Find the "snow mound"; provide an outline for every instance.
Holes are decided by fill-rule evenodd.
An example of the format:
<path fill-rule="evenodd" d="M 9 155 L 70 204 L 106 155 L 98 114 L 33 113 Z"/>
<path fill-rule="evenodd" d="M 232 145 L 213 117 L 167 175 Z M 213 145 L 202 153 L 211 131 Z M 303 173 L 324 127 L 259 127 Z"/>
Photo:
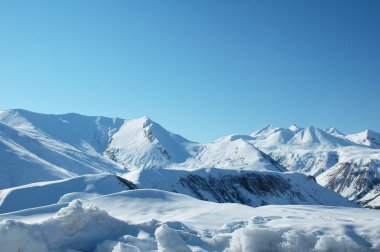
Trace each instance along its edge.
<path fill-rule="evenodd" d="M 130 182 L 115 175 L 107 174 L 100 174 L 96 175 L 86 175 L 64 180 L 60 180 L 56 181 L 35 183 L 3 190 L 0 191 L 0 213 L 10 212 L 19 210 L 44 206 L 57 203 L 68 202 L 74 199 L 79 198 L 84 199 L 97 197 L 125 190 L 135 189 L 136 187 Z"/>
<path fill-rule="evenodd" d="M 121 206 L 116 206 L 124 208 L 124 215 L 121 219 L 116 218 L 106 211 L 99 208 L 93 203 L 76 200 L 69 203 L 67 207 L 62 208 L 51 217 L 39 223 L 28 223 L 12 220 L 4 220 L 0 222 L 0 243 L 5 252 L 54 251 L 92 251 L 96 252 L 117 251 L 164 251 L 168 252 L 211 251 L 285 251 L 378 251 L 380 247 L 379 217 L 370 210 L 362 209 L 336 208 L 325 208 L 313 206 L 307 207 L 302 206 L 277 208 L 273 206 L 260 208 L 245 208 L 238 211 L 241 206 L 231 204 L 227 205 L 191 200 L 179 195 L 173 198 L 170 193 L 164 192 L 149 195 L 153 198 L 158 196 L 162 205 L 169 204 L 175 204 L 181 207 L 182 201 L 187 202 L 193 201 L 194 205 L 182 206 L 182 215 L 193 219 L 194 225 L 190 226 L 180 221 L 167 221 L 163 222 L 154 219 L 134 224 L 130 222 L 137 216 L 146 214 L 128 204 L 130 198 Z M 205 212 L 210 212 L 215 206 L 214 217 L 220 221 L 227 213 L 230 218 L 234 216 L 254 216 L 245 220 L 228 222 L 219 227 L 203 228 L 195 223 L 207 223 L 207 217 L 195 213 L 204 208 Z M 141 194 L 134 192 L 124 192 L 120 194 L 140 196 L 145 198 L 150 192 L 146 190 Z M 148 201 L 140 201 L 140 209 L 144 205 L 147 209 L 152 204 Z M 181 217 L 172 214 L 175 208 L 167 208 L 172 219 Z M 155 216 L 160 218 L 166 214 L 161 211 L 157 211 Z M 175 202 L 166 201 L 165 198 L 176 199 Z M 108 205 L 105 209 L 113 209 L 116 207 Z"/>
<path fill-rule="evenodd" d="M 309 232 L 304 230 L 291 229 L 287 228 L 280 228 L 250 227 L 246 227 L 237 230 L 233 233 L 230 245 L 226 250 L 226 252 L 244 251 L 261 251 L 296 252 L 300 251 L 307 252 L 340 251 L 344 252 L 351 251 L 365 251 L 369 248 L 366 246 L 361 246 L 350 237 L 345 235 L 340 235 L 338 236 L 332 232 L 329 232 L 317 230 Z"/>
<path fill-rule="evenodd" d="M 0 223 L 0 244 L 2 244 L 2 248 L 9 252 L 16 251 L 37 251 L 41 252 L 48 251 L 64 251 L 69 249 L 83 251 L 90 251 L 94 250 L 98 241 L 119 237 L 123 234 L 134 230 L 126 223 L 116 219 L 110 216 L 105 212 L 92 205 L 78 200 L 74 200 L 66 207 L 61 209 L 51 218 L 39 224 L 27 224 L 17 221 L 5 220 Z"/>

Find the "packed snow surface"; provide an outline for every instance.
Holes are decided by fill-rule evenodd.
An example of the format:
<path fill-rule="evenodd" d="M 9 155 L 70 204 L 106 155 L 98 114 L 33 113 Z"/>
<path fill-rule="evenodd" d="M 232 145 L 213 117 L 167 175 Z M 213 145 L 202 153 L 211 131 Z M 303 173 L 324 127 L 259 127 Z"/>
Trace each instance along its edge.
<path fill-rule="evenodd" d="M 54 204 L 60 202 L 67 202 L 77 198 L 86 199 L 96 197 L 126 190 L 135 189 L 135 186 L 130 182 L 115 175 L 107 174 L 98 174 L 94 175 L 85 175 L 69 179 L 46 182 L 40 182 L 2 190 L 0 190 L 0 213 L 2 213 L 43 206 Z"/>
<path fill-rule="evenodd" d="M 225 204 L 202 201 L 179 194 L 156 190 L 134 190 L 121 192 L 84 201 L 76 200 L 56 206 L 54 205 L 0 215 L 0 243 L 5 251 L 174 251 L 371 251 L 380 251 L 380 216 L 376 210 L 353 208 L 321 206 L 266 206 L 254 208 L 238 204 Z"/>

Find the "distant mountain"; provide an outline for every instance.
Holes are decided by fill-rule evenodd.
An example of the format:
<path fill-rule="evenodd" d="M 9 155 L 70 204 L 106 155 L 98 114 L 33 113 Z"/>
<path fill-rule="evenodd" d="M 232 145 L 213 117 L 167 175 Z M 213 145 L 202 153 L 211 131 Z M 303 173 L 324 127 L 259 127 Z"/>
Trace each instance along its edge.
<path fill-rule="evenodd" d="M 329 134 L 322 130 L 314 127 L 309 127 L 302 130 L 295 135 L 289 142 L 290 145 L 296 145 L 308 147 L 329 148 L 334 148 L 344 146 L 349 146 L 353 143 L 349 141 Z"/>
<path fill-rule="evenodd" d="M 330 128 L 326 128 L 325 131 L 327 133 L 331 135 L 336 137 L 340 137 L 344 138 L 345 136 L 345 134 L 344 134 L 337 129 L 333 127 L 328 127 Z"/>
<path fill-rule="evenodd" d="M 370 207 L 369 201 L 366 202 L 362 201 L 370 197 L 365 195 L 370 192 L 380 184 L 380 149 L 376 149 L 377 137 L 378 133 L 368 130 L 361 133 L 346 136 L 338 130 L 334 128 L 323 130 L 314 127 L 310 127 L 298 130 L 292 134 L 286 129 L 278 128 L 271 126 L 258 131 L 253 134 L 253 144 L 268 155 L 277 162 L 287 169 L 293 171 L 299 171 L 316 176 L 318 182 L 322 185 L 343 195 L 351 200 Z M 287 135 L 287 138 L 278 136 Z"/>
<path fill-rule="evenodd" d="M 251 134 L 252 138 L 253 136 L 252 142 L 253 142 L 258 146 L 267 147 L 269 148 L 288 143 L 295 135 L 297 133 L 290 129 L 280 128 L 270 125 L 267 126 Z"/>
<path fill-rule="evenodd" d="M 370 130 L 366 130 L 364 131 L 359 133 L 348 135 L 347 134 L 346 138 L 353 142 L 373 148 L 375 148 L 379 149 L 380 147 L 380 133 Z"/>
<path fill-rule="evenodd" d="M 106 172 L 121 175 L 129 172 L 138 174 L 146 170 L 170 170 L 173 174 L 177 172 L 190 173 L 204 169 L 218 169 L 222 172 L 259 172 L 263 181 L 270 171 L 281 173 L 288 171 L 300 172 L 317 177 L 320 184 L 340 193 L 351 200 L 370 207 L 377 206 L 373 200 L 380 180 L 380 134 L 369 130 L 357 134 L 345 135 L 335 128 L 321 129 L 314 127 L 303 128 L 294 124 L 288 128 L 281 128 L 270 125 L 249 135 L 233 135 L 222 137 L 211 143 L 196 143 L 168 131 L 159 124 L 147 117 L 130 120 L 97 116 L 86 116 L 73 113 L 60 115 L 48 115 L 18 109 L 0 111 L 0 185 L 0 189 L 24 185 L 29 183 L 73 178 L 81 175 L 102 173 Z M 209 178 L 202 178 L 199 183 L 210 183 Z"/>
<path fill-rule="evenodd" d="M 295 124 L 293 124 L 288 128 L 295 133 L 297 133 L 301 131 L 302 130 L 304 129 L 300 127 Z"/>
<path fill-rule="evenodd" d="M 234 168 L 260 171 L 286 171 L 286 169 L 277 163 L 270 157 L 255 147 L 250 141 L 252 141 L 254 137 L 243 135 L 232 135 L 218 139 L 214 142 L 208 144 L 204 144 L 201 152 L 194 158 L 185 163 L 188 167 L 195 168 L 213 167 L 218 168 Z"/>

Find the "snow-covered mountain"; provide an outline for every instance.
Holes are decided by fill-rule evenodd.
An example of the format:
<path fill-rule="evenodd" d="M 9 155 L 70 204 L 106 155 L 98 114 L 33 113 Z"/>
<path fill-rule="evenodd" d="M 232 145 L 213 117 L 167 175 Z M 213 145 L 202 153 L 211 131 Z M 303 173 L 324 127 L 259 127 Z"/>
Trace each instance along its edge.
<path fill-rule="evenodd" d="M 312 176 L 307 176 L 301 173 L 285 172 L 255 171 L 228 169 L 208 168 L 189 171 L 182 170 L 164 169 L 155 170 L 149 169 L 139 170 L 125 174 L 123 177 L 132 182 L 139 188 L 156 189 L 175 192 L 188 195 L 203 200 L 225 203 L 227 202 L 244 204 L 251 206 L 259 206 L 271 204 L 301 204 L 305 205 L 312 204 L 344 206 L 355 206 L 339 195 L 319 185 Z"/>
<path fill-rule="evenodd" d="M 332 167 L 317 177 L 318 182 L 322 185 L 341 194 L 342 195 L 353 201 L 362 201 L 361 199 L 368 193 L 380 184 L 380 151 L 372 149 L 345 148 L 344 151 L 341 151 L 339 157 L 339 161 Z"/>
<path fill-rule="evenodd" d="M 380 149 L 376 148 L 376 137 L 378 133 L 368 130 L 361 133 L 346 136 L 338 130 L 334 128 L 323 130 L 312 127 L 302 129 L 298 127 L 294 130 L 290 131 L 287 129 L 270 126 L 251 134 L 255 138 L 251 141 L 254 145 L 267 154 L 273 159 L 287 169 L 293 171 L 299 171 L 316 176 L 319 183 L 324 186 L 339 193 L 353 201 L 363 204 L 362 198 L 368 193 L 380 183 Z"/>
<path fill-rule="evenodd" d="M 325 131 L 326 132 L 331 135 L 336 137 L 340 137 L 344 138 L 345 136 L 345 134 L 344 134 L 337 129 L 333 127 L 328 127 L 330 128 L 326 128 Z"/>
<path fill-rule="evenodd" d="M 378 184 L 374 186 L 372 190 L 370 191 L 363 197 L 358 201 L 359 204 L 365 207 L 375 209 L 380 209 L 380 183 L 378 183 Z"/>
<path fill-rule="evenodd" d="M 380 208 L 380 150 L 375 132 L 347 136 L 332 128 L 323 130 L 313 127 L 302 128 L 294 125 L 288 128 L 266 127 L 249 135 L 230 135 L 209 143 L 195 143 L 168 131 L 147 117 L 131 120 L 84 116 L 76 114 L 47 115 L 21 110 L 8 110 L 0 112 L 0 242 L 3 251 L 261 251 L 379 251 L 379 220 L 376 210 L 358 208 L 354 201 L 367 208 Z"/>
<path fill-rule="evenodd" d="M 134 120 L 126 120 L 122 126 L 111 138 L 105 153 L 113 160 L 124 165 L 127 169 L 131 170 L 141 168 L 153 168 L 166 166 L 170 164 L 182 163 L 197 153 L 201 147 L 199 144 L 191 142 L 180 136 L 172 133 L 164 129 L 164 128 L 147 117 Z"/>
<path fill-rule="evenodd" d="M 343 146 L 351 146 L 352 144 L 350 141 L 331 135 L 320 129 L 313 127 L 308 127 L 295 134 L 294 136 L 288 143 L 291 145 L 296 145 L 306 147 L 326 148 L 335 148 Z"/>
<path fill-rule="evenodd" d="M 286 171 L 286 169 L 277 163 L 267 155 L 258 149 L 250 142 L 253 138 L 251 136 L 239 135 L 231 135 L 229 136 L 223 137 L 211 143 L 203 144 L 200 152 L 193 158 L 188 160 L 184 165 L 187 169 L 191 168 L 192 169 L 208 167 L 223 168 L 229 168 L 250 170 L 259 171 Z"/>
<path fill-rule="evenodd" d="M 76 114 L 52 115 L 41 114 L 22 110 L 8 110 L 0 112 L 0 155 L 1 159 L 0 170 L 4 174 L 0 178 L 0 189 L 29 183 L 68 178 L 86 174 L 93 174 L 105 172 L 122 173 L 136 169 L 161 168 L 171 166 L 180 166 L 184 169 L 195 169 L 205 167 L 210 167 L 261 170 L 271 170 L 275 171 L 284 169 L 265 154 L 256 148 L 248 141 L 250 137 L 229 136 L 208 144 L 195 143 L 168 131 L 147 117 L 134 120 L 126 120 L 115 118 L 84 116 Z"/>
<path fill-rule="evenodd" d="M 0 173 L 0 189 L 36 182 L 73 178 L 81 175 L 107 172 L 121 174 L 131 171 L 144 174 L 143 170 L 150 169 L 173 170 L 173 174 L 179 170 L 187 174 L 201 169 L 216 168 L 229 174 L 231 170 L 238 172 L 248 171 L 253 172 L 282 172 L 286 171 L 301 172 L 317 177 L 318 182 L 352 200 L 359 202 L 376 187 L 380 179 L 379 173 L 380 151 L 377 147 L 379 134 L 368 130 L 357 134 L 345 135 L 335 128 L 323 130 L 313 127 L 302 128 L 294 124 L 288 128 L 279 128 L 270 125 L 249 135 L 232 135 L 220 138 L 213 142 L 201 144 L 190 141 L 165 129 L 160 125 L 147 117 L 131 120 L 79 115 L 74 113 L 61 115 L 49 115 L 20 110 L 6 110 L 0 112 Z M 155 188 L 163 189 L 165 185 Z"/>
<path fill-rule="evenodd" d="M 119 129 L 123 122 L 123 120 L 115 118 L 96 117 L 84 116 L 76 114 L 54 115 L 50 115 L 35 113 L 23 110 L 8 110 L 0 112 L 0 155 L 1 159 L 0 170 L 2 175 L 0 178 L 0 189 L 24 184 L 78 176 L 78 175 L 99 173 L 104 172 L 122 172 L 123 168 L 120 165 L 106 157 L 103 153 L 106 148 L 110 136 Z"/>
<path fill-rule="evenodd" d="M 251 141 L 254 145 L 267 154 L 273 159 L 287 169 L 293 171 L 299 171 L 314 175 L 318 175 L 327 169 L 333 166 L 337 161 L 337 148 L 341 146 L 350 146 L 352 143 L 347 140 L 335 137 L 317 128 L 312 127 L 304 128 L 304 129 L 297 127 L 296 131 L 284 128 L 279 128 L 272 126 L 268 126 L 252 134 L 254 139 Z"/>
<path fill-rule="evenodd" d="M 348 135 L 345 137 L 350 140 L 352 140 L 351 141 L 359 144 L 368 146 L 368 147 L 380 149 L 380 133 L 370 130 L 366 130 L 364 131 L 359 133 Z"/>

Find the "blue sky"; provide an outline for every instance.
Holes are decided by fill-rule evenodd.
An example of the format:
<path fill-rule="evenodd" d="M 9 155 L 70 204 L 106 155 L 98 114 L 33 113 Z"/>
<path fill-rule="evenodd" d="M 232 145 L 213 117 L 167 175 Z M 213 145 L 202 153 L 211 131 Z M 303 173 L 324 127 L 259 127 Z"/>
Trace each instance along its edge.
<path fill-rule="evenodd" d="M 195 141 L 209 141 L 221 136 L 234 133 L 249 133 L 268 124 L 286 127 L 293 123 L 303 126 L 315 125 L 322 128 L 334 126 L 347 134 L 369 128 L 380 131 L 380 1 L 321 0 L 317 1 L 270 1 L 226 1 L 214 0 L 168 1 L 122 0 L 118 1 L 76 0 L 55 1 L 3 0 L 0 4 L 0 108 L 21 108 L 44 113 L 58 113 L 75 112 L 83 114 L 134 118 L 147 115 L 168 129 Z"/>

